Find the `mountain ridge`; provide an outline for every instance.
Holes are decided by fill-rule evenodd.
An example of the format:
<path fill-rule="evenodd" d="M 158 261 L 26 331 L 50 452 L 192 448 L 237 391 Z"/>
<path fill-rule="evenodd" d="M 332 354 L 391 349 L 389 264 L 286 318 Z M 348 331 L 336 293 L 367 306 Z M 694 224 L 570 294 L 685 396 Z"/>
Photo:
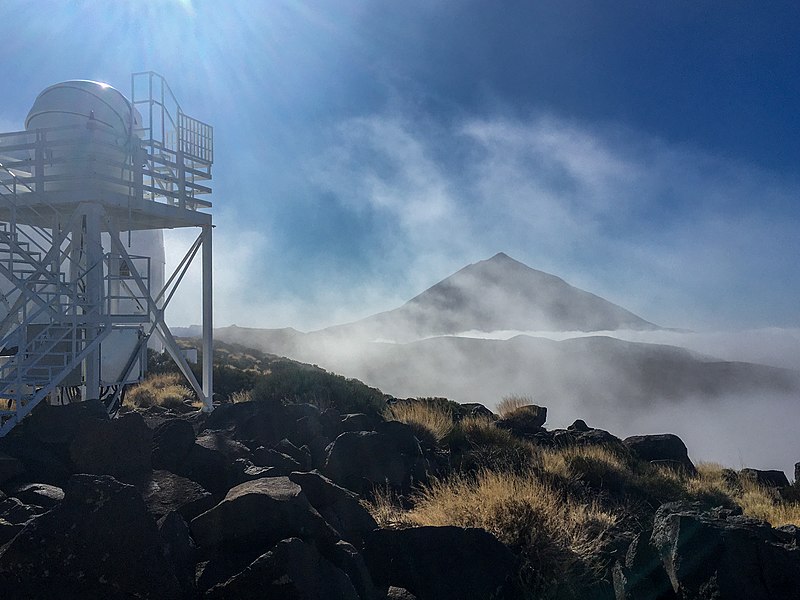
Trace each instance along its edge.
<path fill-rule="evenodd" d="M 347 324 L 337 325 L 313 332 L 373 339 L 389 339 L 395 341 L 409 341 L 431 336 L 456 334 L 471 330 L 487 332 L 502 330 L 531 331 L 565 331 L 654 330 L 662 328 L 597 295 L 571 285 L 560 277 L 534 269 L 500 251 L 492 257 L 466 266 L 425 290 L 398 308 L 376 314 Z"/>

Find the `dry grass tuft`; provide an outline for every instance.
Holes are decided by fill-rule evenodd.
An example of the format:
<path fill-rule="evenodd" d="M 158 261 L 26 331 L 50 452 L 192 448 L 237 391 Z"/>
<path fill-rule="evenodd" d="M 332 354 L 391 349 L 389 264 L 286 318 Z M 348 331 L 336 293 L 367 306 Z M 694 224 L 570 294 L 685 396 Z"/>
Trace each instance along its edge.
<path fill-rule="evenodd" d="M 151 376 L 127 391 L 124 402 L 124 406 L 130 409 L 135 408 L 145 408 L 153 406 L 161 406 L 169 409 L 182 408 L 186 406 L 185 400 L 191 400 L 191 406 L 195 408 L 201 408 L 201 402 L 197 400 L 191 389 L 185 385 L 181 375 L 174 373 L 166 373 Z"/>
<path fill-rule="evenodd" d="M 420 401 L 404 401 L 387 406 L 382 413 L 385 419 L 398 421 L 409 425 L 420 442 L 430 447 L 438 445 L 453 429 L 454 424 L 452 413 L 446 407 L 432 403 Z"/>
<path fill-rule="evenodd" d="M 513 473 L 482 470 L 475 477 L 457 476 L 432 483 L 415 497 L 415 506 L 399 519 L 396 514 L 392 515 L 396 522 L 412 525 L 479 527 L 490 532 L 503 542 L 518 551 L 523 558 L 522 583 L 531 595 L 538 598 L 547 590 L 552 590 L 555 582 L 574 582 L 596 575 L 600 566 L 595 562 L 605 542 L 605 534 L 617 521 L 617 516 L 600 508 L 598 504 L 577 501 L 542 481 L 534 472 Z"/>
<path fill-rule="evenodd" d="M 474 446 L 510 446 L 520 443 L 508 430 L 498 428 L 492 419 L 484 416 L 462 418 L 462 420 L 456 425 L 468 442 Z"/>
<path fill-rule="evenodd" d="M 522 407 L 534 404 L 533 400 L 528 396 L 512 394 L 503 397 L 498 403 L 496 409 L 500 417 L 506 417 Z"/>
<path fill-rule="evenodd" d="M 240 390 L 235 392 L 229 396 L 229 402 L 234 403 L 238 403 L 249 402 L 253 400 L 253 395 L 252 390 Z"/>

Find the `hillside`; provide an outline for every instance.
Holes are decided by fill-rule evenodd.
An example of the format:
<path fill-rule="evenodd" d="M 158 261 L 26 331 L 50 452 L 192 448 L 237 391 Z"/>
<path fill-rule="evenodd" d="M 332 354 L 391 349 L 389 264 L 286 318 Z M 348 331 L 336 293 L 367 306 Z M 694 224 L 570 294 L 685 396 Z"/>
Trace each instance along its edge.
<path fill-rule="evenodd" d="M 215 370 L 253 373 L 252 387 L 238 391 L 208 415 L 192 409 L 192 401 L 138 407 L 128 402 L 116 419 L 96 400 L 62 406 L 42 405 L 10 435 L 0 440 L 0 585 L 7 600 L 54 597 L 76 600 L 85 598 L 347 600 L 590 600 L 635 599 L 738 600 L 742 598 L 795 599 L 800 583 L 797 524 L 800 520 L 800 488 L 779 471 L 734 470 L 695 462 L 680 437 L 670 434 L 620 437 L 578 419 L 567 428 L 547 428 L 548 410 L 519 397 L 506 399 L 496 414 L 479 404 L 461 405 L 439 398 L 400 400 L 321 369 L 239 347 L 221 345 Z M 161 374 L 139 387 L 153 386 Z"/>

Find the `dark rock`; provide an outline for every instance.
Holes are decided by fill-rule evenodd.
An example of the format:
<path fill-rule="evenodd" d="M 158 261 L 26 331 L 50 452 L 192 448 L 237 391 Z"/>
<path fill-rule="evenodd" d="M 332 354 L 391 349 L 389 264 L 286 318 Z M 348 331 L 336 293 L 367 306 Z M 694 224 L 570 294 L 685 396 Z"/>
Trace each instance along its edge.
<path fill-rule="evenodd" d="M 494 420 L 496 419 L 496 415 L 484 405 L 479 403 L 465 403 L 461 405 L 462 412 L 461 410 L 462 417 L 460 418 L 469 417 L 473 418 L 480 417 Z"/>
<path fill-rule="evenodd" d="M 566 428 L 569 431 L 586 432 L 591 430 L 583 419 L 578 419 L 573 422 L 574 423 Z"/>
<path fill-rule="evenodd" d="M 219 451 L 207 448 L 194 443 L 188 454 L 183 467 L 178 474 L 191 479 L 213 494 L 223 494 L 229 490 L 234 479 L 233 475 L 234 471 L 233 463 Z"/>
<path fill-rule="evenodd" d="M 320 413 L 320 424 L 321 422 L 324 437 L 329 440 L 335 439 L 339 434 L 343 432 L 342 425 L 342 417 L 338 411 L 333 407 L 329 407 Z"/>
<path fill-rule="evenodd" d="M 390 587 L 386 596 L 387 600 L 418 600 L 416 596 L 407 590 L 403 588 L 391 586 L 393 587 Z"/>
<path fill-rule="evenodd" d="M 265 477 L 274 477 L 288 475 L 284 470 L 273 467 L 265 467 L 257 466 L 245 459 L 237 459 L 233 465 L 235 472 L 234 478 L 235 480 L 234 484 L 238 485 L 247 481 L 251 481 Z"/>
<path fill-rule="evenodd" d="M 515 561 L 513 553 L 489 533 L 481 529 L 452 527 L 418 527 L 400 530 L 378 529 L 368 536 L 363 553 L 373 579 L 377 585 L 403 587 L 422 600 L 461 600 L 465 598 L 482 599 L 495 598 L 507 583 L 513 572 Z"/>
<path fill-rule="evenodd" d="M 629 547 L 623 562 L 617 562 L 613 569 L 613 578 L 616 600 L 678 600 L 669 578 L 662 564 L 660 555 L 650 543 L 651 531 L 644 534 L 637 535 Z"/>
<path fill-rule="evenodd" d="M 572 447 L 603 446 L 611 450 L 627 453 L 627 450 L 621 440 L 606 430 L 589 428 L 585 430 L 568 428 L 567 430 L 554 430 L 552 433 L 552 445 L 555 447 Z"/>
<path fill-rule="evenodd" d="M 794 473 L 794 485 L 796 486 L 800 486 L 800 462 L 799 462 L 795 464 Z"/>
<path fill-rule="evenodd" d="M 174 511 L 180 513 L 184 519 L 189 520 L 211 508 L 215 503 L 213 496 L 198 483 L 165 470 L 154 470 L 147 479 L 137 483 L 137 487 L 140 491 L 149 513 L 157 520 Z"/>
<path fill-rule="evenodd" d="M 345 541 L 339 541 L 332 550 L 328 551 L 326 558 L 347 575 L 361 600 L 384 600 L 386 596 L 386 589 L 378 590 L 375 586 L 362 556 L 353 545 Z"/>
<path fill-rule="evenodd" d="M 52 405 L 45 403 L 40 403 L 32 413 L 23 423 L 25 435 L 44 443 L 61 445 L 68 447 L 78 432 L 82 424 L 89 419 L 109 420 L 106 408 L 99 400 L 89 400 L 84 402 L 80 402 L 63 405 Z"/>
<path fill-rule="evenodd" d="M 164 546 L 155 524 L 135 488 L 121 483 L 108 476 L 75 475 L 68 481 L 63 502 L 50 511 L 32 520 L 0 553 L 0 579 L 3 583 L 3 597 L 7 599 L 50 598 L 57 591 L 57 597 L 73 600 L 91 598 L 180 598 L 181 592 L 171 567 L 164 559 Z"/>
<path fill-rule="evenodd" d="M 703 600 L 729 600 L 746 598 L 750 600 L 796 600 L 800 589 L 800 551 L 795 544 L 787 544 L 765 523 L 739 516 L 733 516 L 723 519 L 699 512 L 696 507 L 678 503 L 662 505 L 656 513 L 651 541 L 658 552 L 673 588 L 679 598 L 697 598 Z"/>
<path fill-rule="evenodd" d="M 782 488 L 791 486 L 784 472 L 779 470 L 762 470 L 746 468 L 739 471 L 742 476 L 753 481 L 759 485 L 766 487 Z"/>
<path fill-rule="evenodd" d="M 206 549 L 223 547 L 261 550 L 255 556 L 261 554 L 282 539 L 296 536 L 329 547 L 334 545 L 339 538 L 311 505 L 299 486 L 285 477 L 267 477 L 241 484 L 231 489 L 219 504 L 192 520 L 190 524 L 193 537 L 200 547 Z"/>
<path fill-rule="evenodd" d="M 195 434 L 192 425 L 184 419 L 169 419 L 164 422 L 153 431 L 152 465 L 154 469 L 165 469 L 177 473 L 185 469 L 184 464 L 195 442 Z"/>
<path fill-rule="evenodd" d="M 223 432 L 206 430 L 196 438 L 195 442 L 199 445 L 208 449 L 220 452 L 221 454 L 231 461 L 241 458 L 251 459 L 251 455 L 250 450 L 243 444 L 235 440 L 228 438 Z"/>
<path fill-rule="evenodd" d="M 304 445 L 298 448 L 287 439 L 284 438 L 277 443 L 272 449 L 293 458 L 301 467 L 293 470 L 308 471 L 312 469 L 312 459 L 309 447 Z"/>
<path fill-rule="evenodd" d="M 373 419 L 367 415 L 362 413 L 356 413 L 352 414 L 347 414 L 342 417 L 341 424 L 341 428 L 342 432 L 353 431 L 370 431 L 374 430 Z"/>
<path fill-rule="evenodd" d="M 276 450 L 266 448 L 261 446 L 253 452 L 253 462 L 256 466 L 263 467 L 272 467 L 281 471 L 286 475 L 291 472 L 301 470 L 301 465 L 293 458 Z"/>
<path fill-rule="evenodd" d="M 536 405 L 527 405 L 519 408 L 507 415 L 499 419 L 496 423 L 497 427 L 508 430 L 518 437 L 525 437 L 539 432 L 546 421 L 547 409 Z"/>
<path fill-rule="evenodd" d="M 381 423 L 375 432 L 344 432 L 329 446 L 327 458 L 323 473 L 338 484 L 360 494 L 368 493 L 376 486 L 389 485 L 394 488 L 404 491 L 409 490 L 412 484 L 425 480 L 427 476 L 424 458 L 418 442 L 409 426 L 395 421 Z"/>
<path fill-rule="evenodd" d="M 680 464 L 691 474 L 697 473 L 695 467 L 689 458 L 686 446 L 680 438 L 673 434 L 656 434 L 650 435 L 631 436 L 622 441 L 633 454 L 642 460 L 649 461 L 674 461 Z"/>
<path fill-rule="evenodd" d="M 32 518 L 46 512 L 44 508 L 34 505 L 25 503 L 19 499 L 14 497 L 7 497 L 0 500 L 0 518 L 6 522 L 15 525 L 27 524 Z"/>
<path fill-rule="evenodd" d="M 22 462 L 16 458 L 0 452 L 0 485 L 2 485 L 6 482 L 24 473 L 25 468 Z"/>
<path fill-rule="evenodd" d="M 359 600 L 359 596 L 346 574 L 326 560 L 313 546 L 297 538 L 291 538 L 280 541 L 268 552 L 258 558 L 243 571 L 224 583 L 211 589 L 206 597 L 219 599 L 258 600 L 265 598 L 279 598 L 289 600 Z"/>
<path fill-rule="evenodd" d="M 6 447 L 7 453 L 19 459 L 25 467 L 25 478 L 33 481 L 46 483 L 60 486 L 64 484 L 72 473 L 73 468 L 69 461 L 68 450 L 62 448 L 60 453 L 39 441 L 26 436 L 20 436 L 12 447 Z"/>
<path fill-rule="evenodd" d="M 191 537 L 188 525 L 182 516 L 174 511 L 161 518 L 158 522 L 159 533 L 165 545 L 165 559 L 170 563 L 186 599 L 195 598 L 197 594 L 197 588 L 195 578 L 196 546 Z"/>
<path fill-rule="evenodd" d="M 49 510 L 63 500 L 64 496 L 63 490 L 59 487 L 41 483 L 28 483 L 15 486 L 9 489 L 11 495 L 28 504 L 33 504 Z"/>
<path fill-rule="evenodd" d="M 151 467 L 152 432 L 138 413 L 128 413 L 117 419 L 108 421 L 96 419 L 87 419 L 82 422 L 70 446 L 70 456 L 77 472 L 116 476 L 116 478 L 126 480 L 149 471 Z"/>
<path fill-rule="evenodd" d="M 362 506 L 357 495 L 337 485 L 327 478 L 317 472 L 302 473 L 294 472 L 289 475 L 290 480 L 299 485 L 311 504 L 334 529 L 339 532 L 343 539 L 358 547 L 362 546 L 365 536 L 379 526 L 367 510 Z"/>

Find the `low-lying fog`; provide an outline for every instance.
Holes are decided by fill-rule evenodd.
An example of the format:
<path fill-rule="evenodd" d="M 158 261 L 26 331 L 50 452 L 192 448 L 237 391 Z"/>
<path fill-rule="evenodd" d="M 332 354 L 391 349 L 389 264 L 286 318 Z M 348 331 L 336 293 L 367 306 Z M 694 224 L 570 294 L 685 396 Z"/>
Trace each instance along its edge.
<path fill-rule="evenodd" d="M 504 395 L 522 394 L 549 408 L 547 427 L 565 427 L 578 418 L 622 437 L 638 434 L 670 432 L 682 436 L 694 461 L 714 461 L 733 468 L 783 469 L 791 480 L 800 457 L 800 397 L 795 383 L 787 386 L 779 382 L 789 368 L 800 372 L 800 329 L 766 329 L 736 332 L 624 331 L 584 333 L 568 332 L 467 332 L 461 335 L 429 338 L 410 343 L 364 342 L 337 336 L 306 335 L 281 349 L 265 339 L 261 349 L 319 365 L 331 371 L 359 379 L 397 397 L 442 396 L 461 402 L 480 402 L 493 409 Z M 714 370 L 703 362 L 707 356 L 726 361 L 753 362 L 780 368 L 751 370 L 748 365 L 727 365 L 718 361 Z M 631 346 L 611 339 L 683 347 L 692 354 L 664 346 Z M 226 329 L 219 338 L 235 342 L 235 330 Z M 254 345 L 254 337 L 237 341 Z"/>

